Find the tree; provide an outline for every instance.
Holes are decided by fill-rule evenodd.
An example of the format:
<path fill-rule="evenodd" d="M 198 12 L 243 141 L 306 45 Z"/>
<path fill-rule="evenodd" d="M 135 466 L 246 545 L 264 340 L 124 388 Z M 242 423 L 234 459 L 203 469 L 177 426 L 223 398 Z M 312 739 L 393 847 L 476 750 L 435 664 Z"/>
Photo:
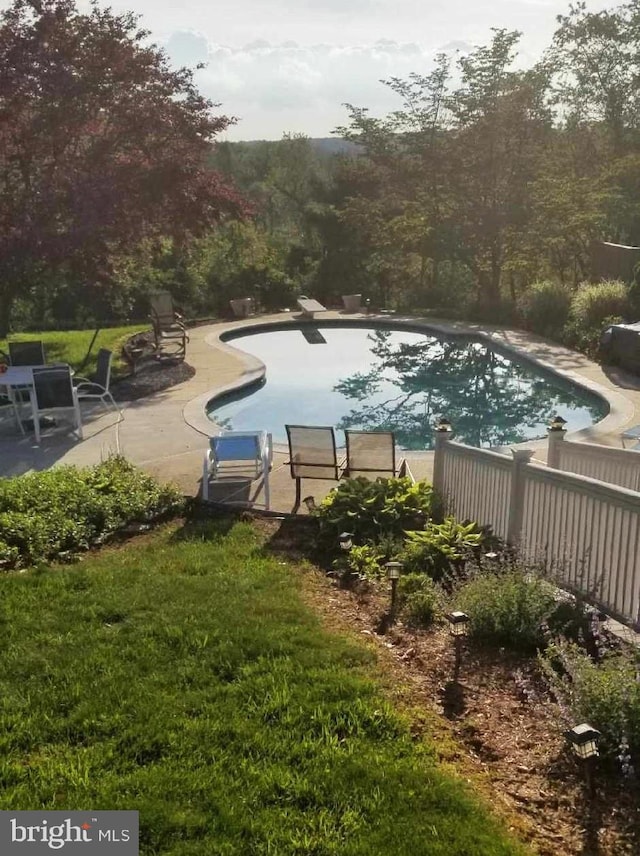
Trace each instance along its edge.
<path fill-rule="evenodd" d="M 72 0 L 17 0 L 0 16 L 0 336 L 7 330 L 15 295 L 27 293 L 39 276 L 55 271 L 93 286 L 110 282 L 110 256 L 134 250 L 138 242 L 167 236 L 179 243 L 205 231 L 226 215 L 242 213 L 245 208 L 237 192 L 205 164 L 213 138 L 234 120 L 211 113 L 215 105 L 196 92 L 189 69 L 172 70 L 163 52 L 147 42 L 148 33 L 138 28 L 137 18 L 129 13 L 117 15 L 94 4 L 88 14 L 80 14 Z"/>
<path fill-rule="evenodd" d="M 543 64 L 524 72 L 512 70 L 520 33 L 495 30 L 490 45 L 478 48 L 459 60 L 463 85 L 450 97 L 449 104 L 455 120 L 451 156 L 455 163 L 453 188 L 455 219 L 458 225 L 468 264 L 477 281 L 479 303 L 492 310 L 500 303 L 505 271 L 509 270 L 513 275 L 517 271 L 522 239 L 526 234 L 531 213 L 530 186 L 540 172 L 543 146 L 551 131 L 551 115 L 545 101 L 548 84 L 548 69 Z"/>

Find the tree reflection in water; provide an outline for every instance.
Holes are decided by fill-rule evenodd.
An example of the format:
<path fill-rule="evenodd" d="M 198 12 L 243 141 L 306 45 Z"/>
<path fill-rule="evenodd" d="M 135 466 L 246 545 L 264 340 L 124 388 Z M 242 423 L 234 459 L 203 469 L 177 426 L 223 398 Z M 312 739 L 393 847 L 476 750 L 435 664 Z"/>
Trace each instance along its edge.
<path fill-rule="evenodd" d="M 454 427 L 456 439 L 475 447 L 509 445 L 544 435 L 544 427 L 553 413 L 564 408 L 582 407 L 587 409 L 594 420 L 602 417 L 606 410 L 598 398 L 539 368 L 520 363 L 481 341 L 458 338 L 442 339 L 427 338 L 419 344 L 390 343 L 391 331 L 377 330 L 370 334 L 372 362 L 370 370 L 365 373 L 356 373 L 335 385 L 333 390 L 358 404 L 337 425 L 338 429 L 385 430 L 394 431 L 399 446 L 410 451 L 433 447 L 432 427 L 439 416 L 446 415 Z M 384 384 L 392 384 L 399 392 L 383 401 L 371 401 Z"/>

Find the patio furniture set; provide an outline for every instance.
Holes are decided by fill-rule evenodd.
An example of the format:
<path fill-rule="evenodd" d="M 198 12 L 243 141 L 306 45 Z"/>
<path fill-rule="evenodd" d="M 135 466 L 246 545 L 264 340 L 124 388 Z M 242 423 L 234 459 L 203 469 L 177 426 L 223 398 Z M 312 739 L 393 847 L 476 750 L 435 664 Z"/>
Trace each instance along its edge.
<path fill-rule="evenodd" d="M 80 400 L 98 400 L 107 408 L 111 406 L 123 416 L 109 389 L 112 352 L 102 348 L 97 355 L 97 370 L 93 379 L 75 376 L 71 367 L 64 363 L 47 364 L 43 342 L 38 340 L 9 342 L 9 355 L 4 355 L 0 370 L 0 388 L 5 388 L 4 404 L 11 406 L 18 430 L 24 437 L 28 429 L 33 430 L 36 444 L 40 444 L 42 426 L 56 425 L 54 416 L 64 412 L 71 413 L 74 431 L 80 440 L 83 436 Z M 26 405 L 29 411 L 26 417 L 23 411 Z"/>

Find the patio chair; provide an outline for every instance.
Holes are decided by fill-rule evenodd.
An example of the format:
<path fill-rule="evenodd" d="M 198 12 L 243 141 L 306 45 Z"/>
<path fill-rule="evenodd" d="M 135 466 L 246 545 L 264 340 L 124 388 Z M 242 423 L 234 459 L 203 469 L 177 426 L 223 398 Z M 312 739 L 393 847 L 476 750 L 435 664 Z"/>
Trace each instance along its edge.
<path fill-rule="evenodd" d="M 17 341 L 8 343 L 10 361 L 12 366 L 44 366 L 46 361 L 43 342 L 39 340 L 30 340 L 28 341 Z"/>
<path fill-rule="evenodd" d="M 183 359 L 186 355 L 186 345 L 189 340 L 183 320 L 182 315 L 175 310 L 171 294 L 167 291 L 153 293 L 150 298 L 151 316 L 156 350 L 159 356 L 174 359 Z"/>
<path fill-rule="evenodd" d="M 210 445 L 204 457 L 202 484 L 202 499 L 208 502 L 210 495 L 210 482 L 216 482 L 228 491 L 228 496 L 222 502 L 246 504 L 246 499 L 238 496 L 246 493 L 247 483 L 262 478 L 265 500 L 265 508 L 269 511 L 270 503 L 269 474 L 272 464 L 272 435 L 264 431 L 229 431 L 210 438 Z"/>
<path fill-rule="evenodd" d="M 395 477 L 406 472 L 406 462 L 402 458 L 397 466 L 395 450 L 395 438 L 393 432 L 379 431 L 372 432 L 353 430 L 345 430 L 347 456 L 344 475 L 351 478 L 361 476 L 371 479 L 379 477 Z"/>
<path fill-rule="evenodd" d="M 69 366 L 56 366 L 52 367 L 37 367 L 33 369 L 33 379 L 34 393 L 33 402 L 34 406 L 33 419 L 36 443 L 40 444 L 40 417 L 44 412 L 73 411 L 75 431 L 79 439 L 83 439 L 81 415 L 77 393 L 72 384 L 71 371 Z"/>
<path fill-rule="evenodd" d="M 334 430 L 333 427 L 315 426 L 285 425 L 288 437 L 289 451 L 289 461 L 291 476 L 296 482 L 296 492 L 294 512 L 299 508 L 301 500 L 301 478 L 339 480 L 342 474 L 343 461 L 338 460 Z"/>
<path fill-rule="evenodd" d="M 74 376 L 73 383 L 79 400 L 99 400 L 108 409 L 108 403 L 122 416 L 122 411 L 118 406 L 109 390 L 112 358 L 112 351 L 103 348 L 98 351 L 97 359 L 96 372 L 92 380 L 82 377 Z"/>

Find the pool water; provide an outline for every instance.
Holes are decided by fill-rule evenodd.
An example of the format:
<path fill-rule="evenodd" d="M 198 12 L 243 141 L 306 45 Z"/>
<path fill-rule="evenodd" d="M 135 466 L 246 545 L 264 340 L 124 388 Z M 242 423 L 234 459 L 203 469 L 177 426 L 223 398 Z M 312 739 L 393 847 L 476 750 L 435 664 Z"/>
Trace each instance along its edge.
<path fill-rule="evenodd" d="M 266 380 L 260 385 L 213 400 L 207 410 L 211 419 L 228 430 L 268 430 L 276 442 L 286 443 L 285 424 L 332 425 L 338 430 L 337 440 L 343 442 L 342 429 L 393 430 L 400 449 L 417 450 L 433 448 L 433 426 L 441 415 L 450 419 L 457 440 L 479 447 L 513 444 L 545 436 L 549 418 L 558 413 L 566 420 L 569 432 L 584 428 L 605 416 L 609 408 L 598 396 L 526 361 L 521 361 L 481 340 L 457 336 L 448 338 L 413 331 L 315 324 L 233 336 L 235 346 L 259 358 L 266 366 Z"/>

